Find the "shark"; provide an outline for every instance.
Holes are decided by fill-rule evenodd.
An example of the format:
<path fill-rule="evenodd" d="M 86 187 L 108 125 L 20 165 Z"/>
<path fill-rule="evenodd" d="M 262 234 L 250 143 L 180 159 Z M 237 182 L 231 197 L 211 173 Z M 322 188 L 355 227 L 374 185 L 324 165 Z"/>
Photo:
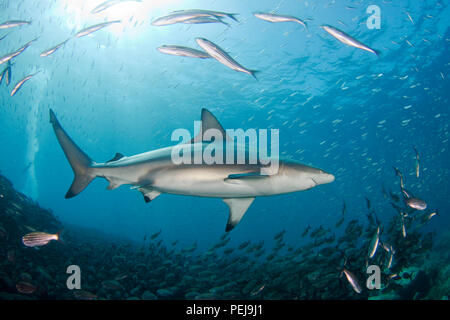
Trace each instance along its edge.
<path fill-rule="evenodd" d="M 74 142 L 60 124 L 54 112 L 50 108 L 50 121 L 52 125 L 57 139 L 74 173 L 74 179 L 65 196 L 66 199 L 74 197 L 84 190 L 96 177 L 105 178 L 109 183 L 107 190 L 113 190 L 122 185 L 131 185 L 131 189 L 136 189 L 141 192 L 146 202 L 152 201 L 160 195 L 164 193 L 189 196 L 221 198 L 229 208 L 229 215 L 225 231 L 229 232 L 239 223 L 256 197 L 268 196 L 291 193 L 310 189 L 318 185 L 330 183 L 335 180 L 335 176 L 320 169 L 305 165 L 295 161 L 278 159 L 277 171 L 264 170 L 268 167 L 267 161 L 258 160 L 253 163 L 248 161 L 222 164 L 218 163 L 180 163 L 173 161 L 173 151 L 178 145 L 166 147 L 131 156 L 125 156 L 117 152 L 112 159 L 103 163 L 98 163 L 94 161 L 83 151 Z M 215 116 L 204 107 L 201 112 L 201 129 L 199 134 L 187 142 L 193 151 L 204 150 L 210 146 L 211 138 L 208 139 L 204 133 L 211 129 L 222 134 L 225 140 L 215 146 L 225 148 L 230 142 L 230 137 L 225 131 Z M 244 146 L 234 144 L 234 150 Z"/>

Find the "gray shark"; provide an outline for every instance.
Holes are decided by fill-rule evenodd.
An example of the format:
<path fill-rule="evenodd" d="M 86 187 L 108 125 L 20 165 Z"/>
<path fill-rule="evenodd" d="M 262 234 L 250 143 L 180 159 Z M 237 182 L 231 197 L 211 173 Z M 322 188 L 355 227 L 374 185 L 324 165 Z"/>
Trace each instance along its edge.
<path fill-rule="evenodd" d="M 291 161 L 279 160 L 277 171 L 269 175 L 261 174 L 268 165 L 260 159 L 254 164 L 247 163 L 241 164 L 207 164 L 203 162 L 199 164 L 184 163 L 176 164 L 172 157 L 173 148 L 181 146 L 179 145 L 155 150 L 127 157 L 117 152 L 113 159 L 104 163 L 96 163 L 78 147 L 61 126 L 52 110 L 50 110 L 50 119 L 57 138 L 74 172 L 74 180 L 65 197 L 72 198 L 84 190 L 91 181 L 97 177 L 102 177 L 109 181 L 108 190 L 114 189 L 124 184 L 128 184 L 142 193 L 146 202 L 152 201 L 158 196 L 163 193 L 204 197 L 213 197 L 222 198 L 229 208 L 229 218 L 226 228 L 227 232 L 233 229 L 239 222 L 256 197 L 282 194 L 305 190 L 334 181 L 334 176 L 321 170 Z M 211 129 L 221 133 L 226 139 L 222 145 L 226 148 L 230 138 L 216 118 L 207 109 L 202 109 L 200 134 L 183 146 L 191 146 L 193 154 L 196 150 L 203 150 L 208 147 L 210 141 L 206 141 L 204 133 Z M 236 148 L 243 147 L 236 144 Z"/>

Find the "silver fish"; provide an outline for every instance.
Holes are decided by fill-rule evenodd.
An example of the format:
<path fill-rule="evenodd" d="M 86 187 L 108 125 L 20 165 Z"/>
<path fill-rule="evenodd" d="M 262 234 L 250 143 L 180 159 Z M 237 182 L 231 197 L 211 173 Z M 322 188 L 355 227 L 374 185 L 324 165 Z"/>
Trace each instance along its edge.
<path fill-rule="evenodd" d="M 221 23 L 226 25 L 229 26 L 229 24 L 221 20 L 221 19 L 209 17 L 205 17 L 201 16 L 203 17 L 199 17 L 183 21 L 180 23 L 189 24 L 194 24 L 213 23 Z"/>
<path fill-rule="evenodd" d="M 14 52 L 8 54 L 2 57 L 0 57 L 0 64 L 2 64 L 6 62 L 19 55 L 20 54 L 32 44 L 37 38 L 30 41 L 20 48 Z"/>
<path fill-rule="evenodd" d="M 179 23 L 183 23 L 186 21 L 199 18 L 202 17 L 211 17 L 211 15 L 209 14 L 203 13 L 175 12 L 177 13 L 172 13 L 166 16 L 165 16 L 158 18 L 151 23 L 151 25 L 156 26 L 162 26 L 174 24 Z"/>
<path fill-rule="evenodd" d="M 404 219 L 402 216 L 402 234 L 405 239 L 407 234 L 406 232 L 406 229 L 404 221 Z"/>
<path fill-rule="evenodd" d="M 70 38 L 63 42 L 47 50 L 46 50 L 40 54 L 40 57 L 46 57 L 52 54 L 57 50 L 63 46 L 65 45 L 65 44 Z"/>
<path fill-rule="evenodd" d="M 405 204 L 409 207 L 418 210 L 424 210 L 428 207 L 427 206 L 426 202 L 420 199 L 412 197 L 405 189 L 402 189 L 402 191 L 406 198 L 405 200 Z"/>
<path fill-rule="evenodd" d="M 161 52 L 167 54 L 179 56 L 189 57 L 196 58 L 211 58 L 211 56 L 204 52 L 199 50 L 187 47 L 182 46 L 170 45 L 163 45 L 163 46 L 156 48 Z"/>
<path fill-rule="evenodd" d="M 55 234 L 51 234 L 43 232 L 32 232 L 22 237 L 22 241 L 25 246 L 30 247 L 44 246 L 53 240 L 59 241 L 60 239 L 60 232 L 59 232 Z"/>
<path fill-rule="evenodd" d="M 7 21 L 0 24 L 0 29 L 6 29 L 23 25 L 28 24 L 28 25 L 32 23 L 28 21 L 12 20 L 11 21 Z"/>
<path fill-rule="evenodd" d="M 250 75 L 257 79 L 255 74 L 259 71 L 247 69 L 241 65 L 229 56 L 225 51 L 215 44 L 208 40 L 203 38 L 196 38 L 196 42 L 212 57 L 221 63 L 230 68 L 236 71 L 242 72 Z"/>
<path fill-rule="evenodd" d="M 380 228 L 378 225 L 376 232 L 372 238 L 371 242 L 369 247 L 368 256 L 370 259 L 374 256 L 378 247 L 379 241 Z"/>
<path fill-rule="evenodd" d="M 299 19 L 295 17 L 287 15 L 282 15 L 276 14 L 266 13 L 256 12 L 258 13 L 254 13 L 254 16 L 262 20 L 263 20 L 275 23 L 280 22 L 296 22 L 302 25 L 306 28 L 307 28 L 306 23 Z"/>
<path fill-rule="evenodd" d="M 8 64 L 5 71 L 6 77 L 6 85 L 9 86 L 11 79 L 11 62 L 9 61 L 8 60 Z"/>
<path fill-rule="evenodd" d="M 39 71 L 33 74 L 29 75 L 17 83 L 13 89 L 10 95 L 11 95 L 11 97 L 22 87 L 25 82 L 29 80 L 35 75 L 38 73 L 39 73 Z"/>
<path fill-rule="evenodd" d="M 10 68 L 11 64 L 9 60 L 7 65 L 0 75 L 0 86 L 5 76 L 6 78 L 6 84 L 9 85 L 11 76 L 11 73 Z"/>
<path fill-rule="evenodd" d="M 370 48 L 343 32 L 331 26 L 322 26 L 323 29 L 341 42 L 350 46 L 364 50 L 375 54 L 378 56 L 379 54 L 378 52 Z"/>
<path fill-rule="evenodd" d="M 360 285 L 355 275 L 348 270 L 344 268 L 342 272 L 344 273 L 348 281 L 351 285 L 355 292 L 359 293 L 357 294 L 361 293 L 362 290 Z"/>
<path fill-rule="evenodd" d="M 388 269 L 390 269 L 392 265 L 394 253 L 391 251 L 390 254 L 387 266 Z"/>
<path fill-rule="evenodd" d="M 119 20 L 114 20 L 116 21 L 111 21 L 97 24 L 89 27 L 87 27 L 81 30 L 77 33 L 76 32 L 75 37 L 79 38 L 90 34 L 99 30 L 112 24 L 122 22 Z"/>
<path fill-rule="evenodd" d="M 171 12 L 174 13 L 180 13 L 178 12 L 188 13 L 205 14 L 209 16 L 214 16 L 218 18 L 220 17 L 224 18 L 227 17 L 232 19 L 236 21 L 238 21 L 236 17 L 235 18 L 236 13 L 231 13 L 216 11 L 209 10 L 195 9 L 190 9 L 186 10 L 182 10 Z"/>
<path fill-rule="evenodd" d="M 142 0 L 109 0 L 102 3 L 97 6 L 92 10 L 91 11 L 92 14 L 95 14 L 103 11 L 117 4 L 124 2 L 131 1 L 138 2 L 142 2 Z"/>
<path fill-rule="evenodd" d="M 419 154 L 415 146 L 414 148 L 416 155 L 416 163 L 415 168 L 416 178 L 419 178 L 420 163 Z"/>

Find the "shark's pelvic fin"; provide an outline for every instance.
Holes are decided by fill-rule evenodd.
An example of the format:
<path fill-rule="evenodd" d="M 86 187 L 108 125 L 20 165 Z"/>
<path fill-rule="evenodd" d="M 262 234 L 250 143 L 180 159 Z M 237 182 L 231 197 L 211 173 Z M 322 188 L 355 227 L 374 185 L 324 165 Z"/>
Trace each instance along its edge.
<path fill-rule="evenodd" d="M 113 162 L 119 160 L 124 157 L 121 153 L 116 153 L 114 157 L 105 163 Z"/>
<path fill-rule="evenodd" d="M 139 187 L 138 190 L 143 194 L 145 202 L 147 203 L 153 200 L 161 194 L 161 192 L 155 190 L 150 186 L 142 186 L 144 187 Z"/>
<path fill-rule="evenodd" d="M 93 162 L 88 155 L 83 152 L 68 135 L 63 128 L 62 128 L 53 111 L 50 108 L 50 121 L 52 124 L 57 138 L 74 172 L 74 180 L 70 188 L 66 194 L 65 198 L 71 198 L 75 196 L 85 189 L 87 186 L 96 176 L 93 172 L 92 167 Z"/>
<path fill-rule="evenodd" d="M 223 138 L 227 141 L 232 141 L 232 140 L 226 133 L 222 126 L 217 119 L 211 112 L 204 108 L 203 107 L 201 114 L 201 118 L 202 126 L 201 130 L 191 141 L 191 143 L 195 143 L 203 141 L 203 136 L 205 132 L 209 129 L 215 129 L 219 131 L 222 135 Z"/>
<path fill-rule="evenodd" d="M 109 184 L 107 188 L 108 190 L 112 190 L 117 188 L 123 184 L 120 180 L 112 178 L 107 178 L 107 179 L 109 182 Z"/>
<path fill-rule="evenodd" d="M 225 231 L 228 232 L 232 230 L 239 222 L 242 218 L 245 213 L 254 200 L 256 198 L 252 197 L 250 198 L 224 198 L 223 200 L 228 206 L 230 211 L 229 213 L 229 217 Z"/>

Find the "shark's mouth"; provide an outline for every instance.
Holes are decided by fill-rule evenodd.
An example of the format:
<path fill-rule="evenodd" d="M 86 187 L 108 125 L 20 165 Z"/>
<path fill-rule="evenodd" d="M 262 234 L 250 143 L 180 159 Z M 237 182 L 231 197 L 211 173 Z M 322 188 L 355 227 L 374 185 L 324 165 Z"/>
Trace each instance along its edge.
<path fill-rule="evenodd" d="M 318 183 L 312 178 L 309 179 L 312 180 L 312 181 L 314 185 L 313 187 L 318 185 Z"/>

